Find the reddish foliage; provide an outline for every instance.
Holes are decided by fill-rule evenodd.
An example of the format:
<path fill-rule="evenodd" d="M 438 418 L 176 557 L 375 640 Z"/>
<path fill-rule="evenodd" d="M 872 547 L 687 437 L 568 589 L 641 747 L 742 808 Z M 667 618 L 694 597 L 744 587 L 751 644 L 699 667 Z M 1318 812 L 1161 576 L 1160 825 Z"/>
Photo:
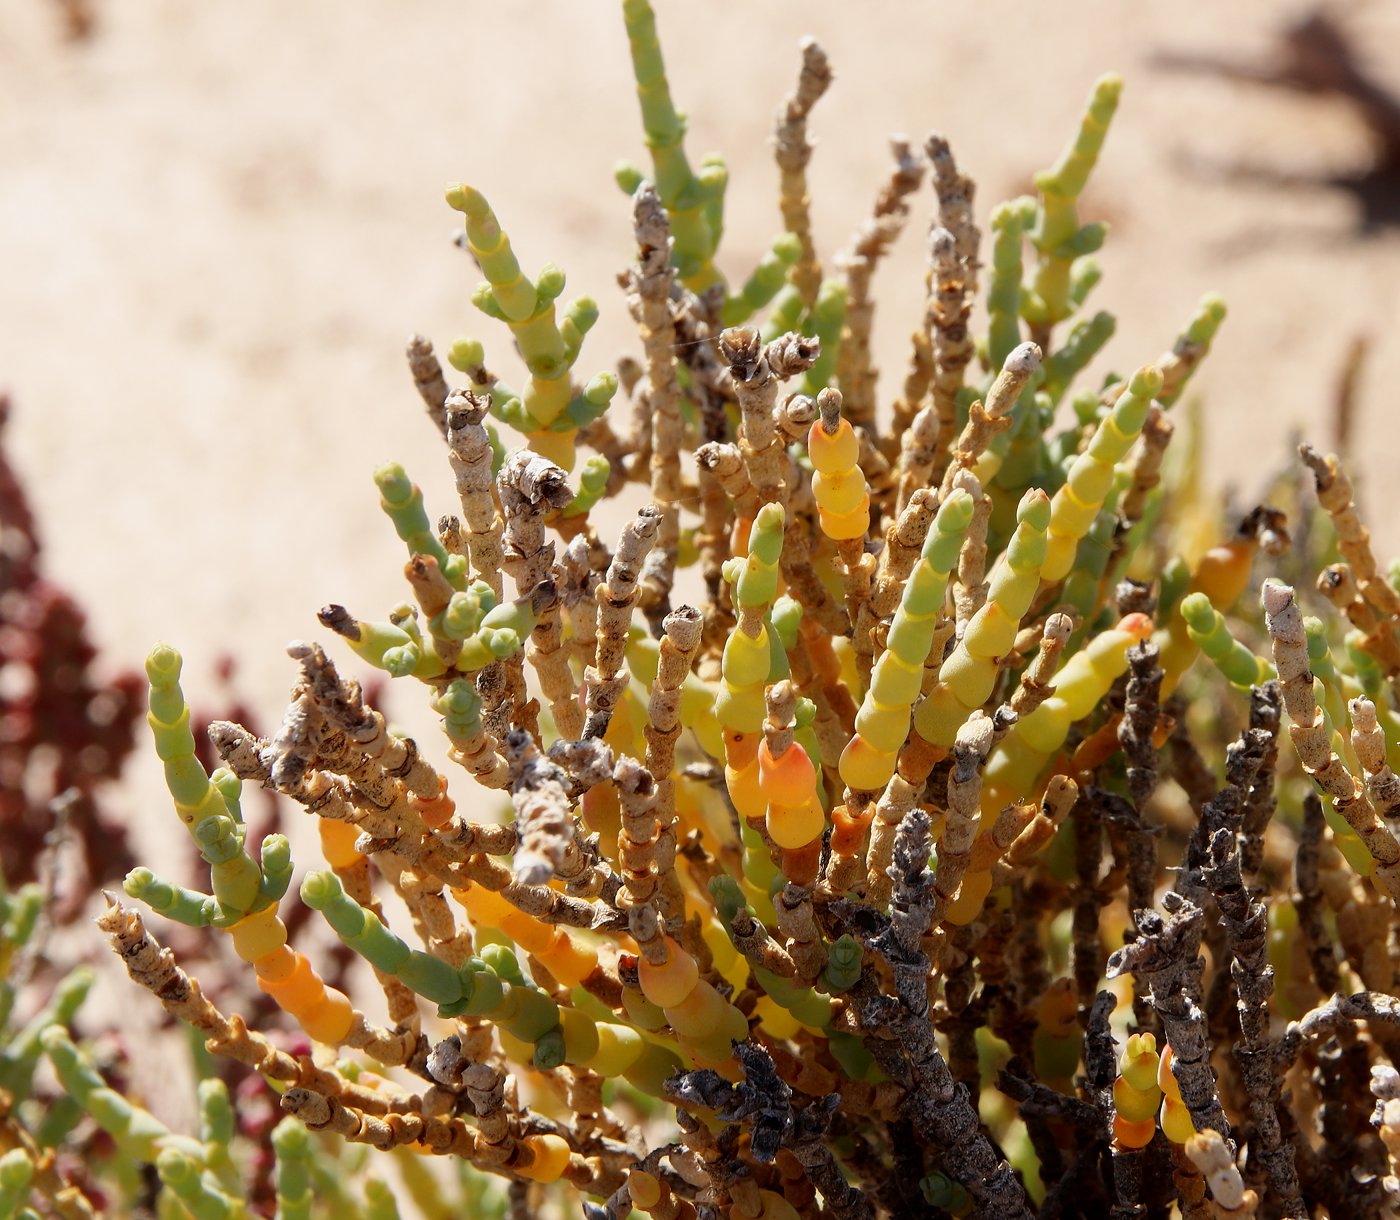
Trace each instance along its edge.
<path fill-rule="evenodd" d="M 5 845 L 4 868 L 10 884 L 34 879 L 41 850 L 54 820 L 51 803 L 58 795 L 72 791 L 67 828 L 91 884 L 119 877 L 133 865 L 124 828 L 105 819 L 97 797 L 103 783 L 116 778 L 134 745 L 136 726 L 145 698 L 145 679 L 132 671 L 107 681 L 96 671 L 97 652 L 88 635 L 83 611 L 66 592 L 39 574 L 40 547 L 33 516 L 16 473 L 0 445 L 0 831 Z M 0 394 L 0 431 L 9 420 L 10 399 Z M 90 892 L 90 883 L 68 887 L 77 899 Z M 60 906 L 56 918 L 75 913 Z"/>

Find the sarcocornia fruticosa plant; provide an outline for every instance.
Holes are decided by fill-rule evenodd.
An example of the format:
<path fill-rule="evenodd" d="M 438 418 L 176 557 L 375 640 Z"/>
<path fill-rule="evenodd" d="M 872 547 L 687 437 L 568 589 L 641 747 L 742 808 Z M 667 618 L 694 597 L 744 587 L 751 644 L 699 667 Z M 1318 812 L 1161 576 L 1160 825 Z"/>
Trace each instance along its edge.
<path fill-rule="evenodd" d="M 611 369 L 585 341 L 600 307 L 588 296 L 563 303 L 560 269 L 525 270 L 478 182 L 446 192 L 481 274 L 482 339 L 410 343 L 410 371 L 455 480 L 417 483 L 397 464 L 375 472 L 383 509 L 407 550 L 408 599 L 385 614 L 327 605 L 325 643 L 296 643 L 293 701 L 270 739 L 222 721 L 209 730 L 224 766 L 209 776 L 197 761 L 174 647 L 149 654 L 150 723 L 178 814 L 210 869 L 207 893 L 134 869 L 99 922 L 136 983 L 279 1095 L 277 1215 L 485 1214 L 493 1205 L 475 1170 L 504 1179 L 497 1202 L 517 1215 L 790 1220 L 794 1217 L 1382 1216 L 1400 1206 L 1400 1001 L 1394 999 L 1400 883 L 1400 592 L 1375 558 L 1343 467 L 1307 446 L 1270 505 L 1216 525 L 1204 511 L 1180 403 L 1226 312 L 1214 296 L 1184 307 L 1181 333 L 1095 377 L 1116 321 L 1089 308 L 1105 226 L 1081 215 L 1081 198 L 1120 100 L 1120 80 L 1103 77 L 1062 157 L 979 229 L 972 188 L 943 136 L 894 141 L 891 172 L 847 250 L 822 262 L 807 217 L 808 116 L 832 78 L 824 50 L 809 39 L 775 133 L 784 230 L 742 285 L 720 273 L 726 174 L 720 159 L 690 160 L 647 0 L 622 0 L 650 166 L 619 171 L 635 219 L 636 259 L 621 280 L 641 349 Z M 112 1089 L 56 1023 L 40 1036 L 61 1081 L 130 1158 L 156 1162 L 163 1216 L 251 1216 L 224 1094 L 198 1139 L 171 1133 Z M 925 308 L 898 388 L 879 392 L 871 357 L 872 272 L 913 213 L 929 212 Z M 284 1015 L 254 1029 L 159 948 L 142 909 L 223 936 Z M 420 689 L 440 716 L 446 743 L 395 736 L 349 675 L 355 659 Z M 238 794 L 245 783 L 275 788 L 317 820 L 323 859 L 296 862 L 283 836 L 248 842 Z M 311 1167 L 333 1138 L 382 1150 L 366 1162 L 405 1187 L 319 1197 Z M 366 965 L 348 983 L 287 937 L 285 914 L 310 906 Z M 14 1215 L 42 1169 L 24 1144 L 0 1161 L 0 1198 Z"/>

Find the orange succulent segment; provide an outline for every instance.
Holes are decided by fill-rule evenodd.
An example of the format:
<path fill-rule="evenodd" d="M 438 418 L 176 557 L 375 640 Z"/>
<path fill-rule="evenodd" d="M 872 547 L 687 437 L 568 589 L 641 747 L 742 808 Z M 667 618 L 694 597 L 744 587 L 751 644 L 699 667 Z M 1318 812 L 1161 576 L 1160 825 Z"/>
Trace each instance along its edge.
<path fill-rule="evenodd" d="M 639 976 L 642 990 L 648 1001 L 664 1009 L 680 1004 L 694 989 L 699 978 L 699 970 L 694 958 L 669 937 L 664 939 L 668 957 L 663 964 L 653 964 L 644 957 L 639 959 Z"/>
<path fill-rule="evenodd" d="M 560 983 L 566 986 L 580 985 L 598 966 L 598 951 L 562 929 L 557 929 L 552 944 L 536 953 L 540 961 Z"/>
<path fill-rule="evenodd" d="M 1165 1096 L 1160 1121 L 1161 1128 L 1169 1140 L 1176 1144 L 1185 1144 L 1196 1132 L 1188 1109 L 1180 1097 Z"/>
<path fill-rule="evenodd" d="M 338 990 L 329 987 L 312 968 L 309 960 L 305 955 L 284 946 L 273 953 L 254 962 L 260 989 L 270 996 L 282 1009 L 294 1017 L 310 1037 L 330 1045 L 340 1044 L 348 1036 L 354 1021 L 354 1010 L 348 998 Z"/>
<path fill-rule="evenodd" d="M 858 851 L 863 843 L 873 816 L 873 809 L 868 808 L 861 814 L 852 813 L 845 805 L 834 808 L 831 815 L 833 830 L 831 845 L 833 851 L 846 854 L 852 854 Z"/>
<path fill-rule="evenodd" d="M 869 529 L 870 516 L 869 509 L 869 498 L 867 493 L 863 498 L 858 508 L 848 513 L 834 513 L 819 509 L 819 518 L 822 530 L 829 537 L 837 541 L 850 541 L 864 538 Z"/>
<path fill-rule="evenodd" d="M 806 801 L 815 790 L 816 778 L 815 769 L 805 750 L 793 744 L 775 759 L 766 740 L 759 745 L 758 752 L 760 788 L 769 801 L 785 805 L 793 805 Z"/>
<path fill-rule="evenodd" d="M 829 475 L 818 472 L 813 478 L 813 493 L 822 507 L 832 514 L 849 514 L 868 506 L 869 498 L 864 479 L 858 469 L 847 469 Z"/>
<path fill-rule="evenodd" d="M 273 906 L 247 916 L 231 927 L 230 932 L 236 954 L 246 962 L 252 962 L 275 953 L 287 943 L 287 931 Z"/>
<path fill-rule="evenodd" d="M 439 793 L 437 797 L 429 799 L 411 796 L 410 803 L 423 819 L 425 825 L 431 830 L 440 829 L 450 821 L 455 811 L 455 804 L 451 797 L 447 795 L 447 782 L 445 777 L 439 777 Z"/>
<path fill-rule="evenodd" d="M 349 998 L 336 989 L 325 987 L 321 997 L 303 1013 L 293 1013 L 309 1037 L 328 1045 L 336 1045 L 344 1041 L 350 1032 L 354 1021 L 354 1008 Z"/>
<path fill-rule="evenodd" d="M 818 506 L 821 530 L 829 537 L 838 541 L 849 541 L 864 538 L 870 528 L 870 499 L 865 476 L 858 464 L 860 448 L 859 440 L 849 420 L 838 418 L 833 431 L 828 431 L 826 421 L 815 422 L 808 434 L 809 455 L 816 471 L 812 483 L 812 492 Z"/>
<path fill-rule="evenodd" d="M 816 471 L 823 475 L 835 475 L 857 466 L 859 455 L 859 441 L 850 422 L 842 418 L 834 432 L 827 432 L 822 422 L 814 422 L 808 434 L 809 456 Z"/>
<path fill-rule="evenodd" d="M 279 953 L 272 956 L 272 967 L 275 973 L 270 977 L 259 972 L 259 987 L 284 1007 L 291 1008 L 305 1005 L 318 996 L 324 985 L 312 969 L 309 960 L 300 952 L 290 951 L 290 960 Z"/>
<path fill-rule="evenodd" d="M 255 965 L 255 971 L 260 984 L 279 984 L 289 979 L 298 966 L 299 962 L 305 959 L 285 945 L 279 949 L 263 958 L 258 959 Z M 263 986 L 263 991 L 268 991 L 268 987 Z"/>
<path fill-rule="evenodd" d="M 1150 1117 L 1144 1120 L 1131 1120 L 1118 1113 L 1115 1117 L 1113 1126 L 1115 1142 L 1121 1148 L 1131 1150 L 1145 1148 L 1151 1141 L 1157 1130 L 1157 1125 L 1154 1118 Z"/>
<path fill-rule="evenodd" d="M 359 835 L 359 829 L 346 822 L 323 817 L 317 822 L 323 857 L 332 869 L 341 870 L 357 864 L 364 857 L 356 850 L 354 845 Z"/>
<path fill-rule="evenodd" d="M 659 1203 L 661 1198 L 661 1183 L 651 1174 L 637 1168 L 632 1168 L 628 1173 L 628 1188 L 632 1204 L 641 1211 L 649 1211 Z"/>
<path fill-rule="evenodd" d="M 1239 600 L 1248 584 L 1254 554 L 1258 544 L 1252 540 L 1223 544 L 1207 551 L 1198 562 L 1192 578 L 1193 589 L 1205 594 L 1216 609 L 1225 612 Z"/>
<path fill-rule="evenodd" d="M 714 987 L 704 980 L 697 980 L 684 998 L 669 1005 L 663 1006 L 668 1022 L 679 1036 L 688 1040 L 700 1040 L 721 1027 L 726 1002 Z"/>
<path fill-rule="evenodd" d="M 525 1137 L 523 1143 L 531 1152 L 532 1158 L 529 1164 L 516 1168 L 516 1172 L 535 1181 L 546 1182 L 559 1181 L 569 1163 L 570 1147 L 560 1136 L 547 1134 Z"/>
<path fill-rule="evenodd" d="M 948 921 L 956 926 L 965 926 L 973 921 L 982 910 L 991 889 L 992 877 L 989 871 L 968 872 L 964 877 L 957 896 L 949 906 L 945 916 Z"/>
<path fill-rule="evenodd" d="M 1155 1087 L 1149 1091 L 1140 1091 L 1130 1086 L 1125 1078 L 1121 1077 L 1114 1084 L 1114 1100 L 1116 1112 L 1126 1119 L 1134 1121 L 1153 1120 L 1156 1115 L 1161 1094 Z"/>
<path fill-rule="evenodd" d="M 826 818 L 818 799 L 814 795 L 804 804 L 796 807 L 770 805 L 766 823 L 769 835 L 778 847 L 792 851 L 801 849 L 820 837 L 825 828 Z"/>

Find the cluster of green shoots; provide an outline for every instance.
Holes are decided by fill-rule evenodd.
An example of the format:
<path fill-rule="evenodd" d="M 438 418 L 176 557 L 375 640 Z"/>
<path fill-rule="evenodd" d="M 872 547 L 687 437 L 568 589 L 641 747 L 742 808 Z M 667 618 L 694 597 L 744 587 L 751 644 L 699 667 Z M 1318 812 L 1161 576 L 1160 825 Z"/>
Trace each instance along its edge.
<path fill-rule="evenodd" d="M 622 0 L 651 168 L 625 170 L 637 247 L 623 284 L 641 355 L 587 376 L 582 347 L 600 308 L 586 296 L 561 305 L 562 271 L 525 272 L 481 190 L 460 184 L 446 194 L 484 278 L 472 301 L 513 340 L 520 377 L 496 377 L 493 340 L 457 339 L 444 370 L 427 339 L 411 341 L 410 370 L 454 476 L 456 499 L 424 493 L 397 464 L 376 472 L 383 508 L 406 547 L 409 599 L 378 620 L 332 604 L 319 615 L 334 644 L 296 643 L 292 705 L 270 738 L 218 721 L 209 732 L 224 765 L 210 776 L 198 762 L 174 648 L 150 653 L 150 722 L 177 810 L 211 873 L 207 894 L 134 869 L 125 893 L 162 918 L 225 935 L 280 1012 L 253 1029 L 160 949 L 137 909 L 115 899 L 99 921 L 133 978 L 221 1055 L 264 1077 L 280 1097 L 278 1216 L 323 1215 L 304 1165 L 323 1139 L 374 1147 L 430 1213 L 448 1215 L 477 1173 L 498 1176 L 511 1213 L 730 1220 L 894 1216 L 1380 1216 L 1400 1204 L 1400 1032 L 1394 904 L 1400 896 L 1400 592 L 1375 559 L 1341 462 L 1307 448 L 1264 506 L 1221 526 L 1200 489 L 1184 395 L 1226 312 L 1206 296 L 1156 358 L 1115 371 L 1105 354 L 1116 320 L 1090 308 L 1106 226 L 1080 217 L 1081 200 L 1121 95 L 1117 77 L 1100 80 L 1061 159 L 979 229 L 973 189 L 943 136 L 893 141 L 893 169 L 848 249 L 823 264 L 811 238 L 808 117 L 833 77 L 823 49 L 805 41 L 798 84 L 777 115 L 782 231 L 741 288 L 721 272 L 726 170 L 716 157 L 691 166 L 647 0 Z M 21 1066 L 45 1049 L 70 1095 L 131 1159 L 156 1163 L 164 1215 L 247 1216 L 226 1093 L 206 1083 L 200 1135 L 177 1136 L 111 1089 L 53 1022 L 13 1043 Z M 872 274 L 914 211 L 929 211 L 925 307 L 899 391 L 880 393 L 871 355 Z M 359 663 L 425 689 L 447 741 L 419 743 L 390 731 L 342 668 Z M 283 793 L 316 821 L 323 859 L 294 861 L 283 836 L 249 844 L 238 796 L 248 782 Z M 44 1158 L 18 1145 L 0 1161 L 0 1216 L 30 1205 Z M 293 948 L 284 916 L 309 906 L 362 965 L 346 973 L 311 929 Z M 471 1170 L 429 1199 L 424 1166 L 432 1157 Z M 384 1186 L 335 1214 L 393 1215 Z"/>

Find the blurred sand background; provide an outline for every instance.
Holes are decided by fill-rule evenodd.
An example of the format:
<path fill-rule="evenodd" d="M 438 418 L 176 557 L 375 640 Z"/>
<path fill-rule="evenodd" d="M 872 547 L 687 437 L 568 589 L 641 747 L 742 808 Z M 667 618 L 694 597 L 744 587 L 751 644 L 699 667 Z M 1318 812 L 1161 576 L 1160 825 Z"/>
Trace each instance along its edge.
<path fill-rule="evenodd" d="M 282 650 L 292 637 L 324 637 L 314 611 L 333 600 L 373 618 L 404 597 L 402 549 L 379 510 L 370 471 L 384 459 L 400 459 L 425 489 L 432 515 L 455 508 L 450 473 L 403 365 L 404 339 L 419 329 L 443 347 L 461 333 L 483 337 L 492 366 L 516 376 L 502 330 L 469 306 L 476 271 L 453 245 L 443 185 L 467 178 L 489 195 L 528 271 L 555 260 L 603 309 L 580 366 L 588 374 L 637 349 L 614 278 L 631 258 L 628 205 L 611 180 L 614 162 L 643 156 L 622 20 L 611 0 L 410 0 L 397 4 L 94 0 L 98 26 L 87 43 L 64 42 L 56 3 L 7 0 L 0 7 L 0 381 L 16 401 L 9 441 L 42 523 L 47 573 L 79 595 L 110 665 L 136 666 L 156 638 L 179 645 L 196 702 L 210 707 L 215 657 L 237 652 L 240 690 L 265 725 L 276 724 L 294 669 Z M 1400 231 L 1360 235 L 1356 202 L 1342 191 L 1270 188 L 1186 172 L 1182 159 L 1251 160 L 1304 176 L 1364 167 L 1369 152 L 1363 128 L 1342 105 L 1152 68 L 1153 52 L 1178 48 L 1263 57 L 1288 9 L 1269 0 L 1193 6 L 1165 0 L 807 3 L 656 0 L 674 93 L 691 117 L 690 152 L 723 151 L 731 167 L 724 268 L 742 278 L 777 229 L 776 174 L 767 148 L 773 113 L 796 76 L 798 37 L 813 32 L 827 45 L 838 79 L 814 116 L 813 208 L 821 251 L 830 258 L 864 216 L 887 167 L 886 136 L 942 129 L 977 183 L 980 218 L 1059 155 L 1095 77 L 1116 69 L 1129 83 L 1082 215 L 1113 224 L 1093 305 L 1121 318 L 1108 363 L 1125 370 L 1161 353 L 1207 289 L 1225 295 L 1232 313 L 1195 387 L 1206 403 L 1212 476 L 1248 497 L 1285 460 L 1292 427 L 1327 443 L 1328 413 L 1345 348 L 1362 331 L 1376 341 L 1360 387 L 1358 433 L 1370 520 L 1389 546 L 1400 534 L 1380 505 L 1400 449 L 1387 373 L 1399 358 Z M 929 194 L 876 282 L 878 353 L 892 394 L 920 311 Z M 1400 4 L 1375 1 L 1338 10 L 1378 76 L 1400 90 Z M 143 749 L 115 806 L 174 845 L 154 757 Z M 411 690 L 394 694 L 395 717 L 425 725 Z"/>

